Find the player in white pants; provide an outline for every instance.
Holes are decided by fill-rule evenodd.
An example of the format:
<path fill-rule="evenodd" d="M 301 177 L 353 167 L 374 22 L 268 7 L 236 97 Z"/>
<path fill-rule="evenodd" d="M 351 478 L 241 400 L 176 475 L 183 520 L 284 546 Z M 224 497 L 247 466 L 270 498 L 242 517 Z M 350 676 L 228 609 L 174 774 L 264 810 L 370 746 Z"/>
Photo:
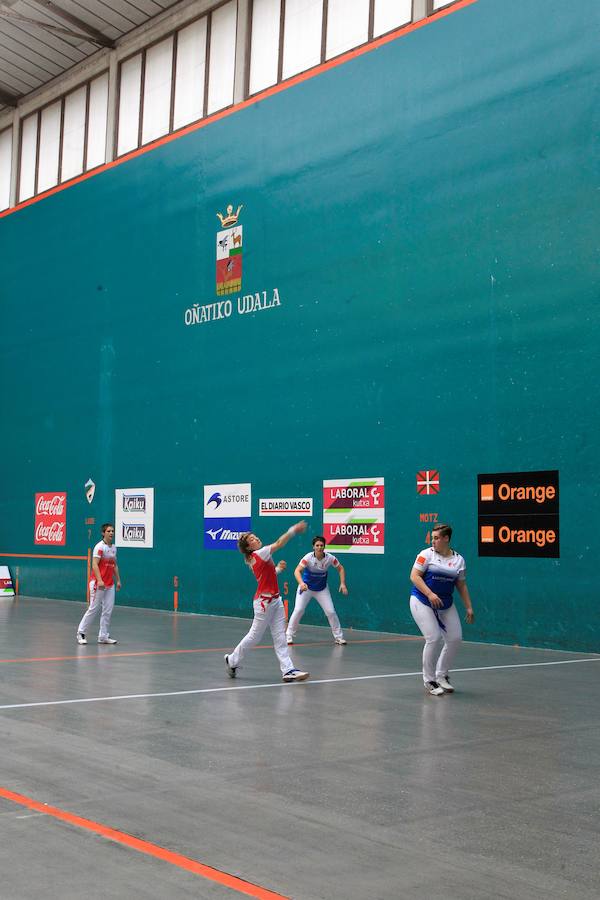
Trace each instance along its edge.
<path fill-rule="evenodd" d="M 309 677 L 309 673 L 301 671 L 295 667 L 288 652 L 285 631 L 285 613 L 278 586 L 277 575 L 285 569 L 286 563 L 282 559 L 276 567 L 271 555 L 288 542 L 294 535 L 307 530 L 306 522 L 300 522 L 290 527 L 277 541 L 270 545 L 263 546 L 260 538 L 249 532 L 243 533 L 238 540 L 238 546 L 257 579 L 257 587 L 253 602 L 254 618 L 250 630 L 231 653 L 225 655 L 224 659 L 227 672 L 231 678 L 236 678 L 237 670 L 247 651 L 259 643 L 267 627 L 270 628 L 284 682 L 303 681 Z"/>
<path fill-rule="evenodd" d="M 98 643 L 109 644 L 117 644 L 116 640 L 110 637 L 110 623 L 115 601 L 115 586 L 118 591 L 121 587 L 119 571 L 116 560 L 116 548 L 113 543 L 115 531 L 114 526 L 110 523 L 106 523 L 101 526 L 103 538 L 94 548 L 92 558 L 92 577 L 90 581 L 90 604 L 77 629 L 77 643 L 82 644 L 87 644 L 87 632 L 101 610 Z"/>
<path fill-rule="evenodd" d="M 315 598 L 323 610 L 331 627 L 335 643 L 345 646 L 346 642 L 327 584 L 328 569 L 333 566 L 338 572 L 340 579 L 339 591 L 344 595 L 348 594 L 345 578 L 345 569 L 334 555 L 325 551 L 326 542 L 324 537 L 319 535 L 313 538 L 313 552 L 305 555 L 300 561 L 294 572 L 298 585 L 293 613 L 290 618 L 287 630 L 287 644 L 293 644 L 296 631 L 311 598 Z"/>
<path fill-rule="evenodd" d="M 461 622 L 453 602 L 454 586 L 458 591 L 465 606 L 467 623 L 472 623 L 474 619 L 472 604 L 466 582 L 466 568 L 464 558 L 449 547 L 452 529 L 449 525 L 438 525 L 432 531 L 432 545 L 418 554 L 410 575 L 413 586 L 410 599 L 410 608 L 414 619 L 425 639 L 423 654 L 423 679 L 426 691 L 434 696 L 455 691 L 449 679 L 450 667 L 462 638 Z"/>

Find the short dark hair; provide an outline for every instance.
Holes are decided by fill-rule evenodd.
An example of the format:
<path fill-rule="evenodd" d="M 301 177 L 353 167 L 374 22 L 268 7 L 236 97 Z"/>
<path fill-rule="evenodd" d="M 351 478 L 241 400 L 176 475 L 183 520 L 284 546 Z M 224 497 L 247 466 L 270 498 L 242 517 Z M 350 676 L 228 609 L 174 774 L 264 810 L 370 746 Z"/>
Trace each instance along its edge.
<path fill-rule="evenodd" d="M 326 541 L 324 537 L 319 535 L 317 535 L 313 538 L 312 543 L 313 548 L 315 544 L 319 541 L 326 545 Z"/>
<path fill-rule="evenodd" d="M 106 522 L 108 523 L 103 523 L 101 526 L 101 533 L 104 534 L 107 528 L 112 527 L 114 528 L 114 523 L 110 522 Z"/>
<path fill-rule="evenodd" d="M 452 536 L 452 527 L 447 524 L 439 524 L 441 525 L 436 525 L 432 528 L 432 532 L 441 532 L 441 537 L 448 537 L 450 540 Z"/>

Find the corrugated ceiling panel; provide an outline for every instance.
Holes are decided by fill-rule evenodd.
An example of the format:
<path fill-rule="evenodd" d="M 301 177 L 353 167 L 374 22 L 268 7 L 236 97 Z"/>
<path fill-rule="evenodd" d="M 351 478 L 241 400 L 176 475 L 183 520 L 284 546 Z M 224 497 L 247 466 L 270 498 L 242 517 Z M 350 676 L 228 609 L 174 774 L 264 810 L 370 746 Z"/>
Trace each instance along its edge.
<path fill-rule="evenodd" d="M 91 37 L 95 31 L 110 41 L 115 41 L 170 7 L 177 5 L 180 0 L 52 0 L 55 6 L 67 13 L 67 19 L 61 17 L 59 12 L 45 6 L 44 0 L 1 0 L 7 16 L 0 16 L 0 112 L 10 108 L 6 102 L 7 96 L 21 97 L 42 86 L 69 69 L 74 65 L 97 52 L 101 44 L 75 35 L 83 34 L 86 24 L 91 30 Z M 66 33 L 49 30 L 11 16 L 10 12 L 61 29 Z M 80 27 L 74 22 L 67 21 L 69 16 L 74 17 L 82 23 Z"/>

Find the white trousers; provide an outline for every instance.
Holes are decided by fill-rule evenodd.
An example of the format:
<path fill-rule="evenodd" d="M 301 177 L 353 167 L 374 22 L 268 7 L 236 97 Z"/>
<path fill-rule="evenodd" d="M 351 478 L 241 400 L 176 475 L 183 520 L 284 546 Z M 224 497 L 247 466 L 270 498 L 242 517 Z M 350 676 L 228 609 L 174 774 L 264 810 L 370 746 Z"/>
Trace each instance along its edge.
<path fill-rule="evenodd" d="M 423 604 L 416 597 L 410 596 L 410 609 L 414 620 L 425 638 L 425 644 L 423 652 L 423 682 L 436 681 L 438 676 L 447 677 L 458 647 L 462 640 L 462 629 L 460 619 L 454 604 L 448 609 L 436 611 L 445 627 L 444 631 L 441 627 L 432 608 Z"/>
<path fill-rule="evenodd" d="M 298 588 L 295 599 L 294 612 L 290 618 L 287 630 L 287 637 L 293 639 L 305 611 L 311 598 L 315 598 L 324 612 L 328 620 L 335 639 L 343 639 L 343 632 L 332 599 L 329 588 L 325 586 L 325 589 L 318 591 L 313 591 L 309 589 L 303 592 Z"/>
<path fill-rule="evenodd" d="M 78 627 L 78 632 L 86 634 L 93 623 L 99 610 L 101 609 L 99 639 L 103 639 L 109 637 L 110 626 L 110 622 L 115 602 L 115 585 L 101 589 L 97 589 L 96 582 L 90 582 L 90 604 Z"/>
<path fill-rule="evenodd" d="M 240 664 L 247 651 L 259 643 L 267 627 L 269 627 L 282 674 L 289 672 L 294 666 L 288 651 L 285 630 L 285 613 L 282 600 L 280 598 L 269 601 L 254 600 L 253 604 L 254 612 L 254 617 L 251 628 L 237 646 L 228 656 L 230 666 L 235 667 Z"/>

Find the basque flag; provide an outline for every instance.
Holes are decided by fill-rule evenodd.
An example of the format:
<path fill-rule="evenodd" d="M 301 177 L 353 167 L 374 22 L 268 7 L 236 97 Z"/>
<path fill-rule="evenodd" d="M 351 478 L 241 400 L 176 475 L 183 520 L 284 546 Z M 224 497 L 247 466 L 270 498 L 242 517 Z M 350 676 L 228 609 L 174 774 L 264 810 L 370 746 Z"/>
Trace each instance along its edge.
<path fill-rule="evenodd" d="M 439 493 L 440 489 L 440 476 L 438 470 L 425 470 L 423 471 L 419 471 L 416 476 L 416 489 L 418 494 L 423 495 L 430 495 Z"/>

